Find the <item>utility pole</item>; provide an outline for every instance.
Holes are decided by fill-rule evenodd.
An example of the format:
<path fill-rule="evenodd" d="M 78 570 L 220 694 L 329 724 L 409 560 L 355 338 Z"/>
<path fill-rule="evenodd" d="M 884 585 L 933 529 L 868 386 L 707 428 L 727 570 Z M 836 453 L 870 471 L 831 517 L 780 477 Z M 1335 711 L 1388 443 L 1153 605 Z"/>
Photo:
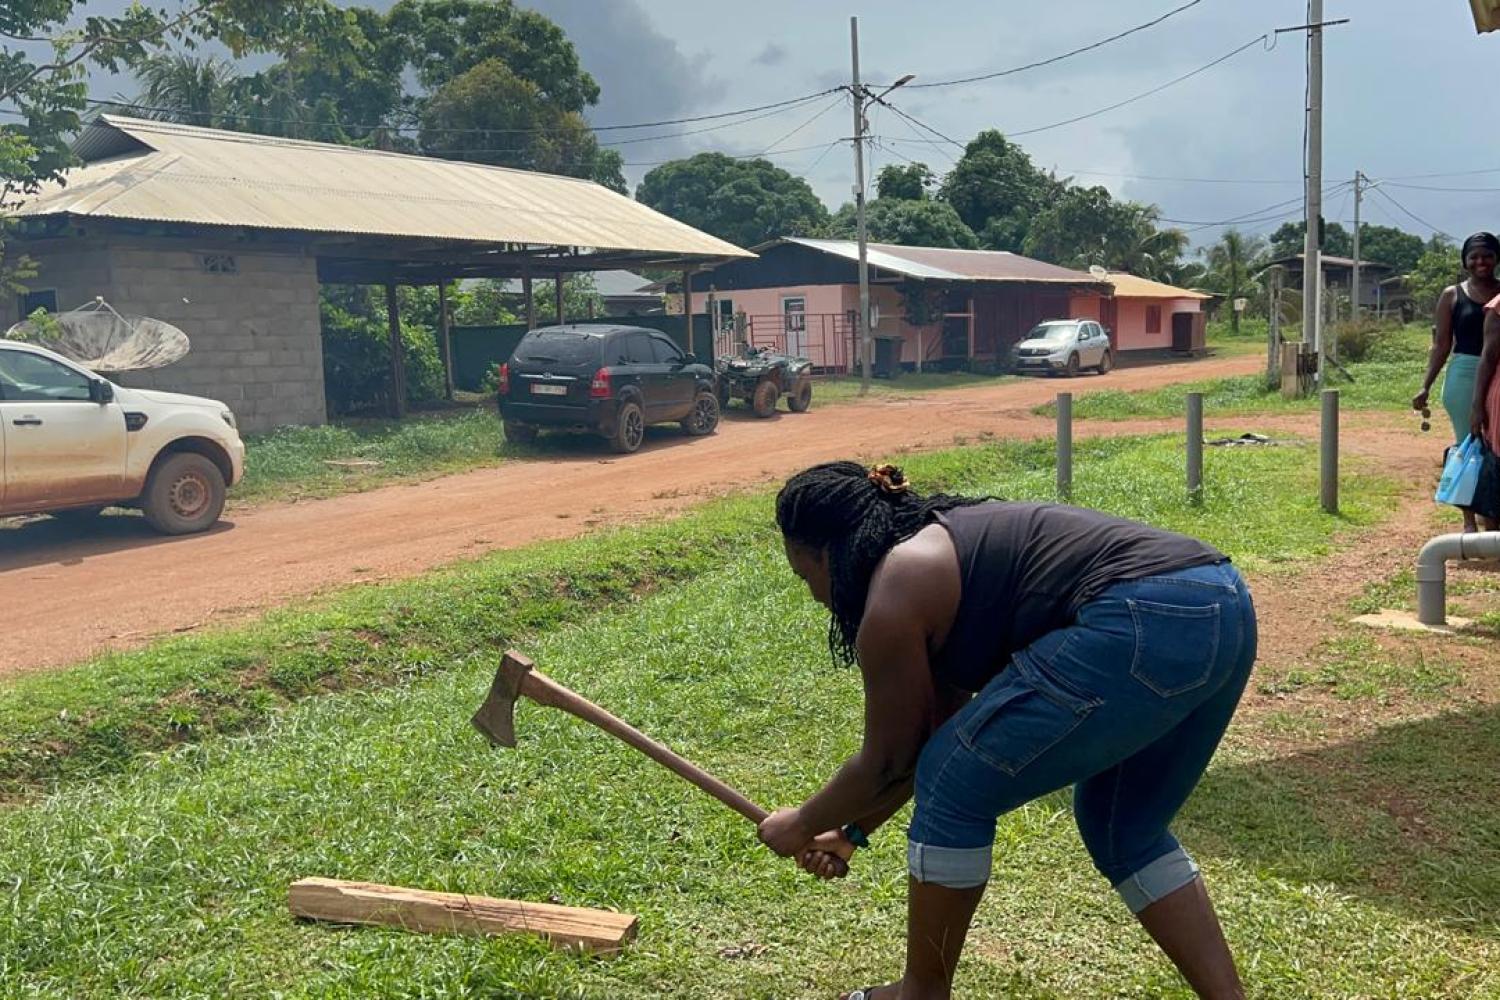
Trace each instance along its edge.
<path fill-rule="evenodd" d="M 1353 263 L 1351 287 L 1351 317 L 1355 322 L 1359 321 L 1361 298 L 1361 237 L 1360 233 L 1361 219 L 1361 207 L 1363 192 L 1363 185 L 1368 179 L 1357 169 L 1354 180 Z"/>
<path fill-rule="evenodd" d="M 1309 0 L 1308 5 L 1306 140 L 1306 225 L 1303 268 L 1303 344 L 1318 354 L 1317 370 L 1319 385 L 1323 383 L 1326 355 L 1322 334 L 1321 284 L 1323 123 L 1322 118 L 1323 74 L 1323 0 Z"/>
<path fill-rule="evenodd" d="M 859 299 L 859 310 L 857 334 L 861 366 L 861 395 L 868 393 L 871 377 L 870 297 L 867 252 L 867 231 L 864 164 L 865 92 L 860 79 L 858 17 L 850 17 L 852 68 L 851 94 L 853 101 L 855 176 L 854 192 L 857 222 Z"/>

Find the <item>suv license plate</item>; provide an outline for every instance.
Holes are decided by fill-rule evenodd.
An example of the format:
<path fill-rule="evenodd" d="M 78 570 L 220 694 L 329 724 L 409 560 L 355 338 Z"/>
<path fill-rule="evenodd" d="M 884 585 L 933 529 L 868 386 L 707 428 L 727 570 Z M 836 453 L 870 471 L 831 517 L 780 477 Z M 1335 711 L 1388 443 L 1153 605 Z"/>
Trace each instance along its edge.
<path fill-rule="evenodd" d="M 563 385 L 536 383 L 531 386 L 531 393 L 537 395 L 544 395 L 565 396 L 567 393 L 567 387 Z"/>

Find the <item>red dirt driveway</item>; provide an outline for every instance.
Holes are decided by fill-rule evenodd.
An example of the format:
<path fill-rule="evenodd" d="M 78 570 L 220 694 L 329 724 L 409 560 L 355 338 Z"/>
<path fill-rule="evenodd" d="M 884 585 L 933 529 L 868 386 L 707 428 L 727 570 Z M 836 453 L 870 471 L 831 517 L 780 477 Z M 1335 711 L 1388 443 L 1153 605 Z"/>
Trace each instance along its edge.
<path fill-rule="evenodd" d="M 581 534 L 594 527 L 656 516 L 734 490 L 775 480 L 810 463 L 834 458 L 891 456 L 899 450 L 939 448 L 985 432 L 1007 439 L 1051 435 L 1052 423 L 1028 412 L 1063 388 L 1080 395 L 1101 389 L 1138 390 L 1184 381 L 1253 373 L 1265 363 L 1257 356 L 1246 356 L 1119 370 L 1105 378 L 1089 377 L 1068 381 L 1036 380 L 850 403 L 759 421 L 735 412 L 709 438 L 685 439 L 673 428 L 654 431 L 641 453 L 623 457 L 572 448 L 559 458 L 512 462 L 492 468 L 318 501 L 273 505 L 234 514 L 214 532 L 167 540 L 151 534 L 139 517 L 107 517 L 85 531 L 43 518 L 0 533 L 0 598 L 7 640 L 0 648 L 0 675 L 71 663 L 101 652 L 139 646 L 160 635 L 222 625 L 307 595 L 360 582 L 405 577 L 488 551 Z M 1133 433 L 1136 425 L 1083 422 L 1078 433 Z"/>

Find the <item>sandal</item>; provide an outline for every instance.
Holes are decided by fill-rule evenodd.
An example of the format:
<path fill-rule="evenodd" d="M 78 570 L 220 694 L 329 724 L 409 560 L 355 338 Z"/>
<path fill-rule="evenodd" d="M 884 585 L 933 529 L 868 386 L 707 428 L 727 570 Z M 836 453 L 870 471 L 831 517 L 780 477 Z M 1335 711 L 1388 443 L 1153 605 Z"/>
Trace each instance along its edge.
<path fill-rule="evenodd" d="M 846 1000 L 873 1000 L 873 993 L 877 990 L 883 988 L 883 986 L 870 986 L 861 989 L 857 989 L 848 994 Z"/>

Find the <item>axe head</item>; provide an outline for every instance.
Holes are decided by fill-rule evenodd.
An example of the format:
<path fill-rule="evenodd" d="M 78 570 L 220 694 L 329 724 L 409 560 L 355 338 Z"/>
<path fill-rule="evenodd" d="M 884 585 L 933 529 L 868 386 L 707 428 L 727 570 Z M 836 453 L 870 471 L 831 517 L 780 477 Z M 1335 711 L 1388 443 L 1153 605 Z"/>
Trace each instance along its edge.
<path fill-rule="evenodd" d="M 523 680 L 535 665 L 528 658 L 514 651 L 507 651 L 497 671 L 486 699 L 471 719 L 472 724 L 495 745 L 513 748 L 516 744 L 514 729 L 514 706 L 521 693 Z"/>

